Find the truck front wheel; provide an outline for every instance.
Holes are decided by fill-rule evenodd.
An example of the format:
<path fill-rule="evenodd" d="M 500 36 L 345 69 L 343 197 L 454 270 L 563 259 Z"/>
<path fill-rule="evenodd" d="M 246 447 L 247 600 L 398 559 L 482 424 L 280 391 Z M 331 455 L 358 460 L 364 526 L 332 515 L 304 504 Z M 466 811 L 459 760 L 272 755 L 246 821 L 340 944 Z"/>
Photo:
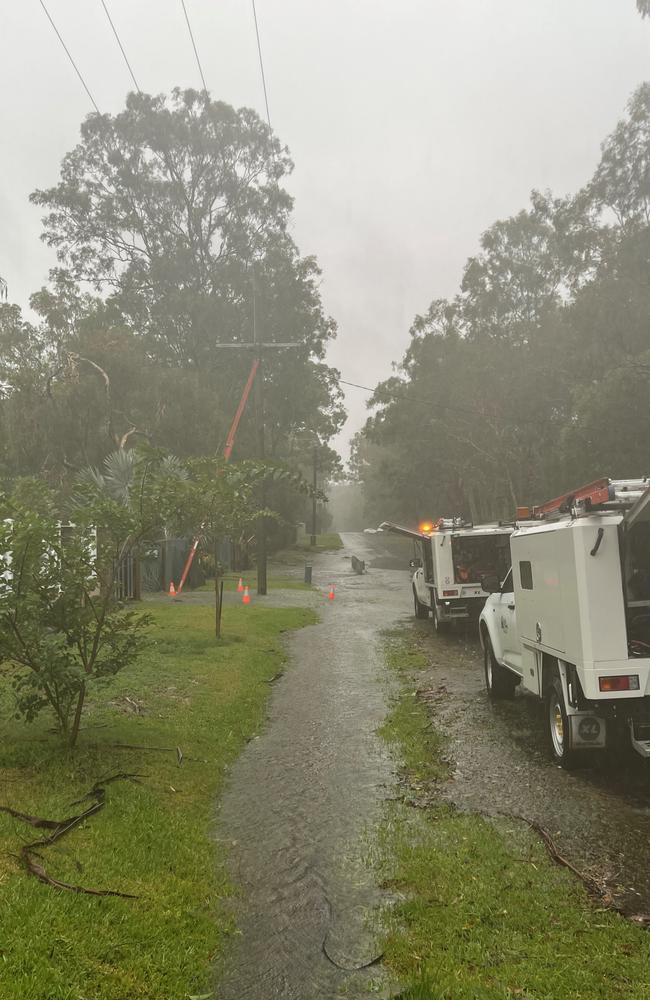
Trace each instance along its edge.
<path fill-rule="evenodd" d="M 445 633 L 449 630 L 450 622 L 441 620 L 440 618 L 435 596 L 432 596 L 432 609 L 434 629 L 438 633 Z"/>
<path fill-rule="evenodd" d="M 566 769 L 572 769 L 584 762 L 585 755 L 579 751 L 573 750 L 571 746 L 571 731 L 570 722 L 566 710 L 563 690 L 561 680 L 556 676 L 547 691 L 546 702 L 546 713 L 548 738 L 552 757 L 557 764 Z"/>
<path fill-rule="evenodd" d="M 489 635 L 485 633 L 484 640 L 484 668 L 486 687 L 488 695 L 492 700 L 501 700 L 513 698 L 518 678 L 509 670 L 496 661 Z"/>
<path fill-rule="evenodd" d="M 429 610 L 427 606 L 421 603 L 418 597 L 415 586 L 413 586 L 414 608 L 415 617 L 418 619 L 424 619 L 428 618 Z"/>

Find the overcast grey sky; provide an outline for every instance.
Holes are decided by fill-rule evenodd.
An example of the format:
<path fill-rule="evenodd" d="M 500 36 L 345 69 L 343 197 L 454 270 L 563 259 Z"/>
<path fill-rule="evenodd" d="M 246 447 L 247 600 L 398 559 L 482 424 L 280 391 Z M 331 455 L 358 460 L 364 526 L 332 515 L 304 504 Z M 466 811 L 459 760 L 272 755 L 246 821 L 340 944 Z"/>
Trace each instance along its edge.
<path fill-rule="evenodd" d="M 323 271 L 323 302 L 339 324 L 339 336 L 328 357 L 347 380 L 372 385 L 386 377 L 407 346 L 409 322 L 435 298 L 455 293 L 466 257 L 476 251 L 480 233 L 495 220 L 523 208 L 531 188 L 550 188 L 559 195 L 574 191 L 586 181 L 597 162 L 600 142 L 613 127 L 633 89 L 650 74 L 650 24 L 639 18 L 634 0 L 257 0 L 273 127 L 291 150 L 296 166 L 290 186 L 296 200 L 293 231 L 302 252 L 317 255 Z M 55 183 L 61 158 L 76 142 L 80 120 L 92 109 L 37 0 L 2 2 L 0 79 L 2 102 L 0 213 L 0 272 L 9 282 L 11 299 L 21 304 L 45 281 L 53 257 L 39 240 L 39 211 L 27 203 L 30 190 Z M 208 84 L 215 98 L 264 111 L 250 0 L 186 0 Z M 179 0 L 106 0 L 142 89 L 153 92 L 200 84 Z M 131 83 L 99 0 L 45 0 L 102 111 L 118 111 Z M 349 420 L 338 444 L 341 450 L 366 417 L 365 394 L 351 388 L 347 393 Z"/>

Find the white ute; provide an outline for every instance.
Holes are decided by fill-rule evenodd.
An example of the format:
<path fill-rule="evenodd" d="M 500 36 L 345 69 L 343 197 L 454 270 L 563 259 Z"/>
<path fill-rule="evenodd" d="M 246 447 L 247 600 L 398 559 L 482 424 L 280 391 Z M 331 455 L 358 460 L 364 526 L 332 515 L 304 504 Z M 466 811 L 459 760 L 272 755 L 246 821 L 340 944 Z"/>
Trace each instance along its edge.
<path fill-rule="evenodd" d="M 427 618 L 432 615 L 436 631 L 446 630 L 454 621 L 476 622 L 488 594 L 482 587 L 482 577 L 504 576 L 510 561 L 508 539 L 513 530 L 512 526 L 493 524 L 475 526 L 457 517 L 443 519 L 415 530 L 388 522 L 382 523 L 381 529 L 412 539 L 415 543 L 417 554 L 410 564 L 414 572 L 412 579 L 415 615 L 419 618 Z"/>
<path fill-rule="evenodd" d="M 492 698 L 512 697 L 517 684 L 545 700 L 547 733 L 553 756 L 564 767 L 575 766 L 590 753 L 629 737 L 635 750 L 644 757 L 650 756 L 650 479 L 614 481 L 605 478 L 525 513 L 510 539 L 512 568 L 500 585 L 498 579 L 483 582 L 492 591 L 478 620 L 488 692 Z"/>

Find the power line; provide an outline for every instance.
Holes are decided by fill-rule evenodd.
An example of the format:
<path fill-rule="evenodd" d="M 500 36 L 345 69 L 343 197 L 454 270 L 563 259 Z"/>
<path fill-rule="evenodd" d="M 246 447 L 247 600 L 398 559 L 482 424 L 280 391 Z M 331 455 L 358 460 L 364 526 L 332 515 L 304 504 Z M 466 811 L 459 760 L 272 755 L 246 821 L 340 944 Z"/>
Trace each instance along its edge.
<path fill-rule="evenodd" d="M 141 93 L 141 89 L 137 81 L 130 63 L 127 56 L 119 35 L 110 14 L 105 0 L 100 0 L 124 60 L 131 78 L 138 93 Z"/>
<path fill-rule="evenodd" d="M 411 394 L 409 383 L 401 383 L 400 387 L 404 389 L 405 394 L 401 396 L 394 390 L 390 390 L 393 401 L 402 399 L 419 403 L 427 406 L 431 409 L 459 414 L 475 419 L 481 417 L 480 411 L 458 406 L 457 405 L 436 403 L 429 399 Z M 373 388 L 348 381 L 339 378 L 338 383 L 360 389 L 374 395 L 380 386 Z M 538 420 L 534 418 L 519 417 L 519 424 L 538 424 Z M 386 404 L 379 402 L 373 405 L 381 406 Z"/>
<path fill-rule="evenodd" d="M 433 403 L 431 399 L 415 396 L 410 393 L 408 384 L 404 383 L 403 387 L 408 396 L 409 400 L 422 403 L 432 408 L 469 415 L 475 417 L 477 415 L 476 411 L 452 405 L 440 404 Z M 378 387 L 373 388 L 347 381 L 342 379 L 338 379 L 338 383 L 359 389 L 374 394 L 377 392 Z M 400 398 L 398 393 L 392 390 L 391 394 L 394 398 Z M 401 397 L 406 399 L 406 396 Z"/>
<path fill-rule="evenodd" d="M 97 114 L 101 114 L 97 104 L 76 63 L 64 41 L 43 0 L 39 1 L 52 27 L 64 50 L 80 81 Z"/>
<path fill-rule="evenodd" d="M 267 88 L 264 68 L 261 44 L 256 9 L 255 0 L 252 0 L 252 5 L 254 20 L 257 43 L 261 75 L 266 111 L 267 120 L 270 130 L 271 128 L 271 123 L 268 98 Z"/>
<path fill-rule="evenodd" d="M 203 85 L 204 92 L 208 90 L 199 57 L 197 48 L 191 26 L 185 3 L 185 0 L 181 0 L 182 7 L 195 56 L 197 64 Z"/>

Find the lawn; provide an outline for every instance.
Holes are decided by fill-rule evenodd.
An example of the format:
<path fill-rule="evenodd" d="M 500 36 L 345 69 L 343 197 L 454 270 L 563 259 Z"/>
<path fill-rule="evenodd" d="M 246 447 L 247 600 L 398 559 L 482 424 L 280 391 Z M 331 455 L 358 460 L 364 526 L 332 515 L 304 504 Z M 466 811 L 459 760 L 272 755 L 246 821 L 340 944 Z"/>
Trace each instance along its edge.
<path fill-rule="evenodd" d="M 283 589 L 304 590 L 309 590 L 313 589 L 311 585 L 305 583 L 297 577 L 271 571 L 267 576 L 267 586 L 269 590 Z M 244 585 L 248 585 L 252 592 L 257 588 L 257 571 L 254 567 L 246 571 L 225 573 L 223 577 L 225 592 L 236 592 L 240 578 Z M 214 579 L 210 579 L 197 589 L 203 591 L 214 591 Z"/>
<path fill-rule="evenodd" d="M 391 634 L 386 645 L 387 662 L 398 672 L 400 692 L 382 732 L 402 764 L 405 800 L 421 808 L 389 803 L 377 856 L 385 884 L 395 895 L 395 905 L 385 912 L 385 963 L 407 991 L 400 995 L 409 1000 L 505 1000 L 610 1000 L 613 996 L 639 1000 L 650 998 L 650 937 L 647 932 L 596 905 L 573 875 L 552 863 L 536 836 L 513 820 L 490 821 L 480 816 L 456 812 L 437 798 L 436 785 L 450 773 L 443 755 L 445 744 L 424 706 L 414 696 L 418 673 L 426 656 L 407 632 Z"/>
<path fill-rule="evenodd" d="M 270 681 L 283 667 L 282 632 L 313 622 L 315 616 L 305 609 L 224 608 L 224 641 L 215 643 L 211 607 L 152 604 L 152 645 L 136 666 L 93 693 L 77 750 L 69 751 L 60 746 L 47 714 L 28 727 L 12 719 L 8 687 L 0 688 L 2 714 L 6 721 L 0 753 L 0 803 L 29 814 L 59 819 L 78 813 L 86 805 L 72 805 L 99 779 L 122 771 L 140 774 L 139 783 L 124 780 L 107 786 L 106 807 L 53 846 L 40 850 L 40 861 L 49 874 L 70 883 L 134 894 L 136 899 L 96 897 L 50 888 L 26 873 L 16 855 L 21 845 L 44 835 L 21 821 L 0 813 L 0 904 L 2 915 L 0 998 L 6 1000 L 184 1000 L 190 995 L 211 994 L 211 965 L 235 930 L 223 901 L 233 892 L 225 871 L 225 847 L 214 836 L 215 803 L 227 767 L 263 722 Z M 116 743 L 172 748 L 170 753 L 116 748 Z M 185 756 L 178 765 L 176 746 Z"/>
<path fill-rule="evenodd" d="M 324 533 L 316 535 L 316 545 L 311 547 L 309 534 L 303 537 L 295 544 L 294 548 L 303 551 L 305 550 L 313 552 L 336 551 L 343 548 L 343 543 L 338 533 L 333 532 L 329 533 Z"/>

